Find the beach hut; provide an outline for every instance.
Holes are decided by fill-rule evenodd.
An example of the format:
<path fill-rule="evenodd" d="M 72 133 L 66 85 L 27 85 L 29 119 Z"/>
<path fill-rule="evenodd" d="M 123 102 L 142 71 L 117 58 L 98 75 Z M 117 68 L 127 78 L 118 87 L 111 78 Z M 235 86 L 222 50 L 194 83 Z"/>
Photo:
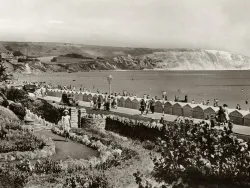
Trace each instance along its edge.
<path fill-rule="evenodd" d="M 172 107 L 172 114 L 178 116 L 183 116 L 183 105 L 184 107 L 185 103 L 175 103 Z"/>
<path fill-rule="evenodd" d="M 138 98 L 134 98 L 132 101 L 132 109 L 139 109 L 140 107 L 140 99 Z"/>
<path fill-rule="evenodd" d="M 50 96 L 54 96 L 52 94 L 52 90 L 51 89 L 47 89 L 47 95 Z"/>
<path fill-rule="evenodd" d="M 125 97 L 121 97 L 118 101 L 118 106 L 121 107 L 125 107 L 125 103 L 126 99 Z"/>
<path fill-rule="evenodd" d="M 244 126 L 250 126 L 250 112 L 248 112 L 248 114 L 244 116 Z"/>
<path fill-rule="evenodd" d="M 125 101 L 125 108 L 132 108 L 132 102 L 133 98 L 132 100 L 129 96 Z"/>
<path fill-rule="evenodd" d="M 158 113 L 162 113 L 163 111 L 163 101 L 161 100 L 157 100 L 155 103 L 155 112 Z"/>
<path fill-rule="evenodd" d="M 56 93 L 56 97 L 57 97 L 61 98 L 62 96 L 62 92 L 59 90 L 57 90 Z"/>
<path fill-rule="evenodd" d="M 193 108 L 193 118 L 200 119 L 204 119 L 204 110 L 209 107 L 203 105 L 199 105 Z"/>
<path fill-rule="evenodd" d="M 81 101 L 83 98 L 83 96 L 81 92 L 77 92 L 75 95 L 75 99 L 79 101 Z"/>
<path fill-rule="evenodd" d="M 172 116 L 172 108 L 175 103 L 176 102 L 168 101 L 164 104 L 164 113 L 167 114 L 171 114 Z"/>
<path fill-rule="evenodd" d="M 240 125 L 244 125 L 244 116 L 248 115 L 249 113 L 248 111 L 238 110 L 234 109 L 236 110 L 232 110 L 229 114 L 229 117 L 231 121 L 235 124 Z"/>
<path fill-rule="evenodd" d="M 198 105 L 188 103 L 184 105 L 183 108 L 183 116 L 186 117 L 191 117 L 192 119 L 193 115 L 193 112 L 194 108 Z"/>
<path fill-rule="evenodd" d="M 83 94 L 83 99 L 82 100 L 86 102 L 89 102 L 88 98 L 88 94 L 86 93 Z"/>
<path fill-rule="evenodd" d="M 93 99 L 93 97 L 92 93 L 90 93 L 87 95 L 88 101 Z"/>
<path fill-rule="evenodd" d="M 219 108 L 217 107 L 209 106 L 208 108 L 204 109 L 204 119 L 208 119 L 206 120 L 210 119 L 211 116 L 215 117 L 217 113 L 219 110 Z"/>
<path fill-rule="evenodd" d="M 92 93 L 92 97 L 93 101 L 97 102 L 98 95 L 94 93 Z"/>

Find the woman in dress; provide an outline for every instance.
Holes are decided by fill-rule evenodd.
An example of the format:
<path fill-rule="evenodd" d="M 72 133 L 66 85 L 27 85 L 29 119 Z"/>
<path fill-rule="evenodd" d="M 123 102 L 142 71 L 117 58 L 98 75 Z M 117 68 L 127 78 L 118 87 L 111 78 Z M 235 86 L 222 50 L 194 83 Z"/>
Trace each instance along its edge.
<path fill-rule="evenodd" d="M 65 115 L 62 117 L 62 121 L 65 138 L 65 141 L 68 142 L 69 137 L 69 133 L 71 126 L 70 118 L 69 113 L 69 112 L 70 111 L 66 110 L 64 112 Z"/>

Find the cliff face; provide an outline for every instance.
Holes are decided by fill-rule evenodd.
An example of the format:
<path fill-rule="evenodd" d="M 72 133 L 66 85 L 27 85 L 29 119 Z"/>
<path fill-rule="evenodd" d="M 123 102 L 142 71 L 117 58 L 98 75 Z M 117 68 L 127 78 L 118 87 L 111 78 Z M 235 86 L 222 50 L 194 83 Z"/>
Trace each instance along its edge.
<path fill-rule="evenodd" d="M 30 43 L 8 42 L 0 42 L 0 49 L 5 49 L 5 51 L 19 51 L 24 54 L 28 53 L 29 56 L 35 56 L 36 60 L 29 61 L 28 63 L 32 71 L 38 72 L 51 71 L 55 72 L 68 71 L 76 72 L 77 71 L 100 70 L 114 70 L 118 69 L 131 70 L 156 69 L 167 70 L 237 70 L 250 69 L 250 58 L 242 55 L 219 51 L 211 50 L 187 49 L 155 49 L 133 48 L 109 47 L 91 46 L 70 44 L 50 43 Z M 10 62 L 13 66 L 14 71 L 21 71 L 25 70 L 25 63 Z M 76 57 L 78 58 L 64 56 L 64 54 L 74 53 L 82 56 Z M 56 57 L 54 61 L 50 60 Z"/>

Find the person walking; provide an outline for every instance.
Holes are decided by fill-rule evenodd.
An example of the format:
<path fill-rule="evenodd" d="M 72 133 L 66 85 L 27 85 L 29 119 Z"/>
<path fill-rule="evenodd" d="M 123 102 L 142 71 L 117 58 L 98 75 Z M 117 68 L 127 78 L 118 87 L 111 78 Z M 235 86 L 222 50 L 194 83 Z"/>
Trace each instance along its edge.
<path fill-rule="evenodd" d="M 153 97 L 152 100 L 150 102 L 150 109 L 152 113 L 153 114 L 154 114 L 155 108 L 155 99 Z"/>
<path fill-rule="evenodd" d="M 97 100 L 98 110 L 100 110 L 101 109 L 102 99 L 101 95 L 99 95 Z"/>
<path fill-rule="evenodd" d="M 145 99 L 142 99 L 140 103 L 140 108 L 141 114 L 142 116 L 145 110 L 146 106 L 146 104 Z"/>
<path fill-rule="evenodd" d="M 64 116 L 62 116 L 62 121 L 65 138 L 65 141 L 68 142 L 70 129 L 71 128 L 71 124 L 70 119 L 71 119 L 69 115 L 69 111 L 68 110 L 64 110 Z"/>

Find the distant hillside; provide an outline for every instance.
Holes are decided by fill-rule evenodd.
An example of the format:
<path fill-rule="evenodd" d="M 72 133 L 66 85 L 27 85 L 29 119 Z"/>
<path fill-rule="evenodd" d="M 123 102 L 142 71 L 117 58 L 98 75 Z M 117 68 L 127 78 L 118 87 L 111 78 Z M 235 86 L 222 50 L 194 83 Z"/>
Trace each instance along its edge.
<path fill-rule="evenodd" d="M 40 62 L 34 61 L 27 62 L 33 71 L 68 71 L 66 70 L 74 71 L 122 69 L 131 70 L 155 69 L 170 70 L 223 70 L 246 69 L 250 69 L 250 58 L 242 55 L 219 51 L 211 50 L 187 49 L 159 49 L 137 48 L 110 47 L 72 44 L 54 43 L 38 43 L 16 42 L 0 42 L 0 51 L 19 51 L 24 54 L 29 56 L 36 57 Z M 22 71 L 22 65 L 15 66 L 13 62 L 14 71 Z"/>

